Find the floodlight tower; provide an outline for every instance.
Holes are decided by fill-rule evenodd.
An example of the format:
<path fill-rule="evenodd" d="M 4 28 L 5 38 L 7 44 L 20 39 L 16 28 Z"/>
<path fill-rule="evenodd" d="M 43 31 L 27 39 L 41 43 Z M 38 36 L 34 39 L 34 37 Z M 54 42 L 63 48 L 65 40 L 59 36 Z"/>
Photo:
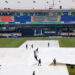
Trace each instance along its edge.
<path fill-rule="evenodd" d="M 8 9 L 8 3 L 10 3 L 6 0 L 5 2 L 7 6 L 5 9 Z"/>
<path fill-rule="evenodd" d="M 62 9 L 61 0 L 59 0 L 60 5 L 59 8 Z"/>
<path fill-rule="evenodd" d="M 35 7 L 36 1 L 34 0 L 33 3 L 34 4 L 33 9 L 35 9 Z"/>
<path fill-rule="evenodd" d="M 53 8 L 55 5 L 54 1 L 56 0 L 53 0 Z"/>
<path fill-rule="evenodd" d="M 50 7 L 50 2 L 48 0 L 46 1 L 45 10 L 46 8 L 46 4 L 48 7 L 48 9 L 52 9 L 51 5 Z"/>

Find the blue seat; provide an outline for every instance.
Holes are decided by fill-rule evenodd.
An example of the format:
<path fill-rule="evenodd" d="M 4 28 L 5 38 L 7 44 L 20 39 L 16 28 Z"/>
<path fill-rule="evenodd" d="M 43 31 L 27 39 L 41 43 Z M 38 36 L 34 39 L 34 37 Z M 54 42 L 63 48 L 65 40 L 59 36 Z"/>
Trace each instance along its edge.
<path fill-rule="evenodd" d="M 14 16 L 15 22 L 26 23 L 27 22 L 31 22 L 31 16 L 18 16 L 20 17 Z"/>
<path fill-rule="evenodd" d="M 61 21 L 67 22 L 71 21 L 75 21 L 75 16 L 68 15 L 65 15 L 61 16 Z"/>
<path fill-rule="evenodd" d="M 68 16 L 68 12 L 63 12 L 63 16 L 64 15 Z"/>
<path fill-rule="evenodd" d="M 7 22 L 10 24 L 15 24 L 15 22 Z"/>

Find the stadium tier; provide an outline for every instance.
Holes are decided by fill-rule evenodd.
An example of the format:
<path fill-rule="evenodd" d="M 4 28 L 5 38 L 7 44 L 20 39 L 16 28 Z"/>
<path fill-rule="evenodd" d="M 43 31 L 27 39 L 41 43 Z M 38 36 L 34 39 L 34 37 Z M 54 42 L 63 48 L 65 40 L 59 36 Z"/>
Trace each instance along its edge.
<path fill-rule="evenodd" d="M 17 22 L 23 23 L 30 22 L 31 22 L 31 16 L 21 16 L 17 17 L 19 16 L 14 16 L 14 21 Z"/>
<path fill-rule="evenodd" d="M 29 24 L 27 23 L 32 24 L 37 23 L 35 24 L 39 23 L 58 23 L 58 17 L 59 16 L 0 16 L 0 24 L 6 24 L 4 23 L 8 22 L 8 24 L 18 23 L 21 24 L 19 23 L 24 24 L 22 23 L 26 24 L 24 23 Z M 57 22 L 56 22 L 56 21 L 57 21 Z"/>
<path fill-rule="evenodd" d="M 12 22 L 11 16 L 1 16 L 1 22 Z"/>
<path fill-rule="evenodd" d="M 46 23 L 44 24 L 49 23 L 57 23 L 55 24 L 60 23 L 75 23 L 75 16 L 71 16 L 67 15 L 69 16 L 0 16 L 0 24 L 33 24 Z"/>
<path fill-rule="evenodd" d="M 11 34 L 18 33 L 22 35 L 20 35 L 21 37 L 28 36 L 75 36 L 74 33 L 75 35 L 75 9 L 59 9 L 61 10 L 57 9 L 34 9 L 30 10 L 32 9 L 28 10 L 29 9 L 25 10 L 21 10 L 19 9 L 13 10 L 15 9 L 9 9 L 11 10 L 5 9 L 6 10 L 1 9 L 0 12 L 0 33 L 2 34 L 1 36 L 5 34 L 8 34 L 12 36 Z M 8 37 L 8 36 L 9 35 L 5 36 Z"/>
<path fill-rule="evenodd" d="M 68 16 L 63 15 L 65 16 L 61 16 L 61 21 L 75 21 L 75 16 L 67 15 Z"/>
<path fill-rule="evenodd" d="M 0 24 L 37 24 L 42 23 L 40 24 L 45 23 L 43 24 L 50 23 L 74 23 L 75 21 L 75 14 L 74 10 L 10 10 L 12 11 L 6 10 L 1 10 L 0 13 Z"/>

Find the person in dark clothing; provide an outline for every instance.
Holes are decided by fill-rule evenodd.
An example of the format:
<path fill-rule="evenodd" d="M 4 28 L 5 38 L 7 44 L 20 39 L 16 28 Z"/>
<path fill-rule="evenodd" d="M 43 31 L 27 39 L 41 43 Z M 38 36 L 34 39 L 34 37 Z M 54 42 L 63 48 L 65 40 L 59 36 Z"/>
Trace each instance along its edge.
<path fill-rule="evenodd" d="M 31 46 L 33 49 L 33 44 Z"/>
<path fill-rule="evenodd" d="M 38 48 L 37 47 L 36 52 L 38 52 Z"/>
<path fill-rule="evenodd" d="M 34 55 L 35 59 L 38 60 L 36 55 Z"/>
<path fill-rule="evenodd" d="M 28 49 L 28 45 L 26 43 L 26 49 Z"/>
<path fill-rule="evenodd" d="M 37 61 L 38 59 L 37 58 L 37 54 L 35 50 L 34 53 L 34 57 Z"/>
<path fill-rule="evenodd" d="M 48 43 L 48 48 L 50 45 L 48 41 Z"/>
<path fill-rule="evenodd" d="M 54 61 L 54 65 L 56 65 L 56 59 L 54 57 L 53 63 Z"/>
<path fill-rule="evenodd" d="M 36 55 L 36 51 L 34 51 L 34 55 Z"/>
<path fill-rule="evenodd" d="M 35 75 L 35 71 L 33 71 L 32 75 Z"/>
<path fill-rule="evenodd" d="M 38 66 L 41 66 L 41 59 L 39 59 L 38 62 Z"/>

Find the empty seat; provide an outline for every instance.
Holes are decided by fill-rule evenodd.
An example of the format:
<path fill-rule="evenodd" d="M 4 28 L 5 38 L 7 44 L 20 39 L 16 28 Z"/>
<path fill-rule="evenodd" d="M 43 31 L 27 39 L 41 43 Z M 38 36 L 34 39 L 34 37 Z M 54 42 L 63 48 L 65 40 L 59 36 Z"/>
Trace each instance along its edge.
<path fill-rule="evenodd" d="M 45 16 L 33 16 L 34 23 L 35 22 L 45 21 Z"/>
<path fill-rule="evenodd" d="M 74 21 L 75 21 L 75 16 L 68 15 L 65 15 L 61 16 L 61 21 L 67 22 Z"/>
<path fill-rule="evenodd" d="M 23 23 L 30 22 L 31 22 L 31 16 L 21 16 L 17 17 L 19 16 L 14 16 L 14 21 L 17 22 Z"/>
<path fill-rule="evenodd" d="M 34 22 L 47 21 L 57 21 L 58 20 L 58 16 L 33 16 L 33 18 Z"/>
<path fill-rule="evenodd" d="M 14 16 L 11 16 L 11 19 L 13 23 L 14 21 Z"/>
<path fill-rule="evenodd" d="M 12 16 L 1 16 L 1 22 L 12 22 L 11 17 Z"/>
<path fill-rule="evenodd" d="M 57 21 L 58 20 L 58 16 L 46 16 L 47 21 Z"/>
<path fill-rule="evenodd" d="M 15 24 L 15 22 L 9 22 L 9 24 Z"/>

